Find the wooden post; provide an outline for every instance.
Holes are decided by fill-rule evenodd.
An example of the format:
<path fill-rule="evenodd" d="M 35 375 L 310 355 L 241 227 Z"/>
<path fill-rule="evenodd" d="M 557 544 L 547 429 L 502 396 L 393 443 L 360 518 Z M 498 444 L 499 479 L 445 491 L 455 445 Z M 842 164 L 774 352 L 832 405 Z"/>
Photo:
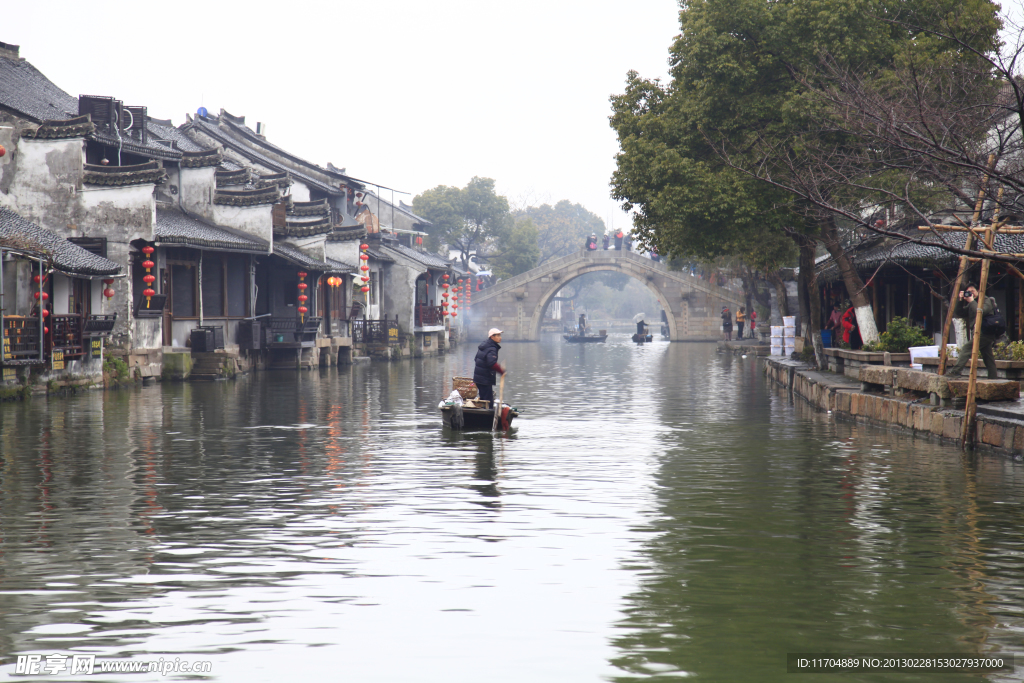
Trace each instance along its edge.
<path fill-rule="evenodd" d="M 981 270 L 981 275 L 978 287 L 978 299 L 974 324 L 971 365 L 965 409 L 961 433 L 961 449 L 965 449 L 968 443 L 973 447 L 976 429 L 976 391 L 978 359 L 988 276 L 991 263 L 991 259 L 985 258 L 982 263 Z M 999 229 L 998 216 L 999 209 L 997 205 L 993 221 L 985 236 L 984 243 L 987 251 L 991 251 L 994 245 L 996 233 Z M 1003 188 L 999 188 L 998 199 L 1002 200 Z"/>
<path fill-rule="evenodd" d="M 1017 334 L 1016 336 L 1018 341 L 1024 337 L 1024 277 L 1018 269 L 1012 267 L 1012 271 L 1018 276 L 1017 285 Z"/>
<path fill-rule="evenodd" d="M 948 343 L 949 332 L 962 283 L 963 277 L 968 266 L 968 258 L 962 255 L 951 295 L 950 304 L 944 323 L 941 343 L 938 351 L 939 357 L 938 375 L 943 375 L 946 369 L 946 347 Z M 978 225 L 985 195 L 985 189 L 990 175 L 986 172 L 983 176 L 971 224 L 972 229 Z M 974 232 L 968 232 L 964 248 L 970 250 L 973 245 Z M 990 172 L 994 167 L 996 158 L 994 154 L 990 154 L 988 161 L 988 168 Z"/>

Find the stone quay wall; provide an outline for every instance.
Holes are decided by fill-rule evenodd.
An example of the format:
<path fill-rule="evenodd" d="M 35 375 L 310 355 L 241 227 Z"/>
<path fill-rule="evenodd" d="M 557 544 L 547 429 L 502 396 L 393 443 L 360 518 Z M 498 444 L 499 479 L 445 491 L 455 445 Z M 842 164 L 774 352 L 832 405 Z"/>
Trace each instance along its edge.
<path fill-rule="evenodd" d="M 761 358 L 767 378 L 823 411 L 830 411 L 839 418 L 882 427 L 903 429 L 953 444 L 959 444 L 961 426 L 964 415 L 964 410 L 931 405 L 919 398 L 861 391 L 860 384 L 851 382 L 848 378 L 814 370 L 806 364 L 778 357 Z M 977 448 L 992 451 L 1019 458 L 1024 450 L 1024 421 L 1008 417 L 984 414 L 980 408 L 977 417 Z"/>

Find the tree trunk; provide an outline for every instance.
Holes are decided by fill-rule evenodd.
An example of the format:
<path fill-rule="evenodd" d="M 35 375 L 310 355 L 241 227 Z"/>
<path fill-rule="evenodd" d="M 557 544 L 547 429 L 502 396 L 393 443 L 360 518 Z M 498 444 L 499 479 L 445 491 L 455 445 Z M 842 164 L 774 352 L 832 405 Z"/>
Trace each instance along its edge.
<path fill-rule="evenodd" d="M 805 321 L 802 325 L 804 332 L 805 345 L 812 344 L 816 364 L 819 369 L 827 367 L 821 335 L 821 322 L 820 299 L 818 294 L 814 266 L 816 241 L 811 238 L 804 238 L 799 241 L 800 251 L 800 261 L 799 284 L 803 301 L 801 305 L 801 313 L 803 317 L 805 305 L 807 310 Z"/>
<path fill-rule="evenodd" d="M 780 317 L 789 315 L 789 310 L 786 287 L 784 281 L 779 273 L 775 272 L 768 275 L 767 277 L 770 283 L 774 286 L 777 300 Z"/>
<path fill-rule="evenodd" d="M 741 272 L 741 279 L 743 288 L 744 296 L 746 317 L 749 322 L 750 319 L 750 313 L 753 311 L 751 290 L 753 286 L 753 279 L 749 271 L 745 270 Z"/>
<path fill-rule="evenodd" d="M 853 263 L 841 245 L 834 219 L 830 218 L 822 222 L 822 243 L 829 252 L 836 263 L 839 269 L 851 303 L 855 311 L 858 327 L 863 343 L 872 343 L 878 341 L 878 332 L 870 299 L 867 293 L 866 287 L 856 270 Z"/>

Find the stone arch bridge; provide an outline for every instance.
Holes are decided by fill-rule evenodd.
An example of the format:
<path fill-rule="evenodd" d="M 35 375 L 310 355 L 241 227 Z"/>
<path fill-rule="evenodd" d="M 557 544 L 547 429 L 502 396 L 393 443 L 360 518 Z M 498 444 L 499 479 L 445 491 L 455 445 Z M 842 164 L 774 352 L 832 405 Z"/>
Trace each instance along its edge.
<path fill-rule="evenodd" d="M 503 330 L 503 341 L 539 341 L 543 313 L 557 292 L 573 280 L 587 273 L 602 271 L 625 273 L 644 283 L 653 293 L 667 314 L 671 341 L 707 341 L 720 339 L 721 307 L 727 305 L 735 311 L 743 302 L 743 295 L 692 277 L 687 273 L 669 271 L 663 264 L 627 251 L 600 250 L 592 251 L 581 250 L 501 282 L 473 296 L 466 324 L 471 340 L 482 339 L 489 328 L 496 327 Z M 655 319 L 647 322 L 654 328 L 661 323 Z"/>

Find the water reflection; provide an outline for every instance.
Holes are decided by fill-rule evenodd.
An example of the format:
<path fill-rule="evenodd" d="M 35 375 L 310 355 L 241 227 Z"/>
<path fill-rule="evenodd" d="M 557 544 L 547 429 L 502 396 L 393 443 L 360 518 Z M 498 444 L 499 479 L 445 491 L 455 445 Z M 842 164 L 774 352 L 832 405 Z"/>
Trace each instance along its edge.
<path fill-rule="evenodd" d="M 214 681 L 279 681 L 301 674 L 316 680 L 406 681 L 523 681 L 671 680 L 690 674 L 710 680 L 770 680 L 784 677 L 786 651 L 1006 652 L 1021 644 L 1021 464 L 1000 458 L 961 459 L 957 450 L 901 435 L 833 421 L 766 387 L 753 359 L 716 355 L 711 345 L 630 344 L 626 335 L 598 347 L 553 343 L 505 345 L 501 356 L 510 369 L 505 393 L 524 414 L 508 437 L 443 430 L 435 407 L 454 375 L 467 375 L 475 349 L 414 363 L 360 365 L 317 373 L 269 372 L 229 382 L 162 385 L 0 407 L 0 641 L 7 673 L 16 653 L 76 652 L 137 659 L 162 655 L 214 661 Z"/>

